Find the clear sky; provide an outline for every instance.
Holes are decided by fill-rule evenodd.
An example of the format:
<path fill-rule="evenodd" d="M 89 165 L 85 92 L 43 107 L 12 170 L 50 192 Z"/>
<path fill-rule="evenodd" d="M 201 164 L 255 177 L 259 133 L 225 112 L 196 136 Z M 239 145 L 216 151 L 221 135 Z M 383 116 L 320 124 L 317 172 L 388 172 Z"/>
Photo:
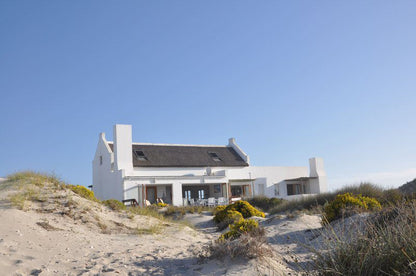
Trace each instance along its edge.
<path fill-rule="evenodd" d="M 90 185 L 92 181 L 91 164 L 100 132 L 106 132 L 108 140 L 112 140 L 112 126 L 116 123 L 132 124 L 134 142 L 205 144 L 226 144 L 229 137 L 235 137 L 237 142 L 250 156 L 252 165 L 308 166 L 308 157 L 318 156 L 324 158 L 330 189 L 367 180 L 386 186 L 396 187 L 416 177 L 416 1 L 103 1 L 30 1 L 2 0 L 0 7 L 0 177 L 24 169 L 52 172 L 73 184 Z"/>

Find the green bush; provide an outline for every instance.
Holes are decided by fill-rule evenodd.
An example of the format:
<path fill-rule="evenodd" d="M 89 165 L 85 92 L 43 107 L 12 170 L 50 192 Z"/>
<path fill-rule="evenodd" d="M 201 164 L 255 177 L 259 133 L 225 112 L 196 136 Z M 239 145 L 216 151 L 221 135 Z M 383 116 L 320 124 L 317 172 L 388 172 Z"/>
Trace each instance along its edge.
<path fill-rule="evenodd" d="M 252 206 L 262 209 L 262 210 L 267 212 L 270 210 L 283 203 L 283 200 L 278 198 L 270 198 L 263 196 L 257 196 L 247 200 Z"/>
<path fill-rule="evenodd" d="M 218 223 L 222 223 L 227 217 L 227 212 L 230 211 L 235 211 L 241 213 L 242 217 L 244 218 L 248 218 L 254 216 L 263 217 L 264 219 L 265 215 L 265 214 L 255 208 L 246 201 L 244 201 L 240 200 L 223 208 L 221 207 L 217 207 L 216 212 L 215 210 L 214 222 Z"/>
<path fill-rule="evenodd" d="M 94 195 L 93 191 L 92 191 L 85 187 L 80 185 L 67 185 L 67 187 L 73 191 L 75 193 L 79 195 L 84 198 L 88 199 L 89 200 L 98 202 L 98 200 Z"/>
<path fill-rule="evenodd" d="M 106 206 L 107 206 L 111 209 L 116 211 L 125 210 L 126 208 L 126 206 L 121 202 L 117 200 L 113 199 L 108 199 L 110 200 L 104 200 L 102 203 Z"/>
<path fill-rule="evenodd" d="M 329 203 L 324 207 L 324 222 L 330 222 L 342 217 L 343 215 L 347 216 L 360 211 L 381 209 L 380 203 L 374 198 L 367 197 L 359 195 L 354 195 L 350 193 L 341 194 L 337 195 L 335 199 Z"/>
<path fill-rule="evenodd" d="M 231 240 L 238 238 L 243 234 L 249 233 L 254 231 L 259 228 L 258 222 L 252 219 L 239 219 L 241 220 L 235 222 L 229 226 L 230 230 L 227 232 L 221 235 L 219 239 L 222 240 L 232 239 Z"/>
<path fill-rule="evenodd" d="M 167 207 L 168 205 L 168 204 L 160 202 L 158 202 L 157 205 L 159 207 Z"/>

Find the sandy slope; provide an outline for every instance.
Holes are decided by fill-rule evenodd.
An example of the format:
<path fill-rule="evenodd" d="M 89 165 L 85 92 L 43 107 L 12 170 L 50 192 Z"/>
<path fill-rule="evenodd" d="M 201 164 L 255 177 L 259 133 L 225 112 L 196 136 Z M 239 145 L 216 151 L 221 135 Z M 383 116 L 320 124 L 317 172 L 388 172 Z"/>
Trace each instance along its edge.
<path fill-rule="evenodd" d="M 0 265 L 3 269 L 4 275 L 10 275 L 14 273 L 21 273 L 25 275 L 35 271 L 42 271 L 41 275 L 61 274 L 76 275 L 84 273 L 89 274 L 113 274 L 118 272 L 124 275 L 131 273 L 135 275 L 142 274 L 181 274 L 193 268 L 195 264 L 195 251 L 209 238 L 188 228 L 181 229 L 168 225 L 161 235 L 111 235 L 98 233 L 81 224 L 71 228 L 68 223 L 61 223 L 65 218 L 59 219 L 31 212 L 24 212 L 13 209 L 2 209 L 0 213 L 0 218 L 2 222 L 0 226 L 1 239 L 0 246 Z M 37 223 L 48 219 L 52 226 L 63 229 L 49 231 L 38 225 Z"/>
<path fill-rule="evenodd" d="M 291 218 L 275 216 L 265 220 L 262 224 L 266 230 L 269 243 L 277 254 L 283 257 L 288 266 L 295 270 L 301 270 L 307 266 L 313 256 L 313 252 L 307 247 L 311 246 L 314 239 L 319 236 L 322 228 L 320 215 L 310 215 L 302 214 L 296 217 Z"/>

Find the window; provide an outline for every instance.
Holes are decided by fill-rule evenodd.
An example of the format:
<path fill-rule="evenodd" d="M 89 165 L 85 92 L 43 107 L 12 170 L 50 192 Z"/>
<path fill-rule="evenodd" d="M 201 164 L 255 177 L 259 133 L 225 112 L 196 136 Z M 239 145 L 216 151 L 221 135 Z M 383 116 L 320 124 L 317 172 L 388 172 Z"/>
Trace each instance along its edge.
<path fill-rule="evenodd" d="M 218 155 L 216 154 L 218 153 L 212 152 L 208 152 L 208 153 L 213 160 L 217 162 L 218 162 L 222 161 Z"/>
<path fill-rule="evenodd" d="M 287 195 L 293 195 L 304 194 L 305 192 L 305 185 L 301 184 L 287 184 Z"/>
<path fill-rule="evenodd" d="M 204 199 L 205 198 L 204 195 L 204 190 L 199 190 L 198 193 L 198 198 L 200 199 Z"/>
<path fill-rule="evenodd" d="M 191 192 L 192 191 L 188 190 L 184 192 L 185 196 L 186 199 L 189 200 L 191 199 Z"/>
<path fill-rule="evenodd" d="M 235 197 L 241 196 L 239 197 L 243 196 L 243 193 L 242 186 L 231 186 L 231 192 L 232 196 L 237 196 Z"/>
<path fill-rule="evenodd" d="M 103 159 L 102 155 L 99 157 L 100 161 L 100 165 L 104 164 L 103 163 Z"/>
<path fill-rule="evenodd" d="M 136 150 L 135 152 L 134 150 L 137 159 L 140 161 L 146 161 L 148 160 L 146 156 L 144 155 L 143 151 Z"/>

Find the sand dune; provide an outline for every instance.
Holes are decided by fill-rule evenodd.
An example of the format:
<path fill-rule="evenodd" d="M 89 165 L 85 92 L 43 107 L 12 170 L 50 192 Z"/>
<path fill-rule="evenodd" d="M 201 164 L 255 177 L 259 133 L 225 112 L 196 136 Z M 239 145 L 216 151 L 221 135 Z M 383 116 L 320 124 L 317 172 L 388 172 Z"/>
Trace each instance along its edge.
<path fill-rule="evenodd" d="M 214 232 L 211 218 L 205 214 L 187 216 L 201 230 L 195 230 L 181 224 L 163 221 L 148 216 L 132 215 L 126 212 L 115 212 L 100 204 L 83 198 L 67 189 L 56 188 L 52 184 L 41 187 L 25 186 L 24 189 L 35 189 L 36 199 L 24 204 L 23 210 L 16 209 L 9 201 L 11 195 L 23 191 L 4 181 L 0 186 L 0 269 L 2 275 L 256 275 L 263 274 L 286 275 L 295 273 L 278 257 L 259 260 L 241 260 L 231 259 L 202 261 L 197 257 L 202 247 L 207 245 L 218 237 L 219 233 Z"/>

